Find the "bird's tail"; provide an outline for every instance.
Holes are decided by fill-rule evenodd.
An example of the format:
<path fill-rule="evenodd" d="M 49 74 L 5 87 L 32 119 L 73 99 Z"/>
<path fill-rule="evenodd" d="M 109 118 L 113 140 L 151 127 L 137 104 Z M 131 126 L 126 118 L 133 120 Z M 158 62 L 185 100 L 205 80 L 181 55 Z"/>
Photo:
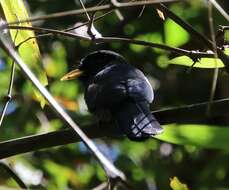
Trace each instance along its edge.
<path fill-rule="evenodd" d="M 160 125 L 156 119 L 152 114 L 150 111 L 149 106 L 147 102 L 141 102 L 136 103 L 131 101 L 127 101 L 122 105 L 120 110 L 116 111 L 114 114 L 115 118 L 120 129 L 127 135 L 129 139 L 136 141 L 141 141 L 151 137 L 155 135 L 160 134 L 164 131 L 163 130 Z"/>

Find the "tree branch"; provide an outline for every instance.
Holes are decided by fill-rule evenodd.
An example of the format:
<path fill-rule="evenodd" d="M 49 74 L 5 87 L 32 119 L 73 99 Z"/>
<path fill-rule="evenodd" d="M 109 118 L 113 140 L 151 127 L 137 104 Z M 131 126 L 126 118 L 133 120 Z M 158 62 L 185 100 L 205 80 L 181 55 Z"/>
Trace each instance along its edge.
<path fill-rule="evenodd" d="M 23 153 L 34 151 L 41 149 L 72 143 L 79 142 L 80 138 L 76 135 L 72 129 L 66 129 L 64 130 L 56 131 L 43 134 L 29 136 L 2 142 L 0 144 L 0 159 L 6 158 L 12 156 Z M 152 112 L 154 114 L 161 124 L 176 123 L 184 123 L 196 121 L 205 119 L 210 116 L 205 115 L 208 102 L 204 102 L 202 103 L 194 104 L 165 109 Z M 117 133 L 117 129 L 113 126 L 93 124 L 82 127 L 83 131 L 91 138 L 115 137 L 119 137 L 122 135 Z M 212 106 L 211 116 L 217 116 L 229 113 L 229 98 L 212 101 L 211 107 Z"/>
<path fill-rule="evenodd" d="M 35 76 L 28 67 L 22 60 L 13 48 L 6 40 L 1 34 L 0 36 L 0 45 L 3 49 L 15 62 L 18 65 L 25 75 L 33 84 L 45 98 L 49 104 L 52 109 L 57 113 L 60 119 L 61 119 L 69 125 L 75 132 L 76 133 L 91 152 L 93 156 L 97 159 L 105 171 L 107 175 L 108 178 L 117 178 L 123 180 L 125 180 L 125 175 L 112 164 L 99 150 L 92 141 L 88 138 L 74 121 L 56 101 L 48 91 L 46 90 Z"/>
<path fill-rule="evenodd" d="M 201 40 L 204 45 L 213 51 L 214 51 L 214 43 L 196 30 L 188 23 L 186 22 L 171 11 L 164 5 L 161 3 L 162 4 L 158 5 L 158 9 L 159 9 L 175 22 L 182 27 L 187 31 L 189 32 L 189 34 L 196 38 L 199 42 Z M 222 61 L 225 66 L 225 67 L 229 73 L 229 56 L 227 55 L 223 52 L 221 47 L 216 47 L 217 52 L 218 56 Z"/>
<path fill-rule="evenodd" d="M 174 52 L 178 54 L 185 55 L 189 56 L 193 58 L 198 58 L 207 57 L 212 58 L 214 57 L 214 53 L 208 52 L 203 52 L 192 50 L 191 51 L 179 48 L 177 48 L 169 46 L 162 44 L 154 43 L 140 40 L 136 40 L 127 38 L 115 37 L 105 37 L 97 38 L 93 40 L 91 38 L 79 35 L 71 32 L 61 31 L 53 29 L 43 28 L 37 27 L 17 26 L 13 25 L 9 25 L 8 27 L 9 29 L 24 30 L 32 30 L 38 32 L 46 32 L 51 33 L 56 35 L 60 35 L 68 37 L 75 38 L 92 42 L 96 44 L 97 43 L 115 43 L 120 42 L 122 43 L 133 44 L 150 47 L 153 48 L 157 48 L 162 49 L 168 51 Z"/>
<path fill-rule="evenodd" d="M 160 3 L 173 2 L 178 1 L 176 0 L 146 0 L 148 1 L 141 0 L 143 1 L 127 2 L 123 3 L 109 4 L 91 7 L 87 8 L 87 9 L 79 9 L 61 12 L 54 13 L 47 15 L 34 17 L 30 17 L 30 19 L 18 21 L 19 22 L 12 22 L 7 24 L 17 24 L 27 22 L 32 22 L 41 20 L 45 20 L 63 17 L 67 16 L 80 15 L 85 13 L 85 10 L 88 12 L 86 13 L 101 11 L 117 9 L 119 9 L 143 6 L 144 5 L 152 5 Z M 4 27 L 4 26 L 5 25 L 1 26 Z"/>

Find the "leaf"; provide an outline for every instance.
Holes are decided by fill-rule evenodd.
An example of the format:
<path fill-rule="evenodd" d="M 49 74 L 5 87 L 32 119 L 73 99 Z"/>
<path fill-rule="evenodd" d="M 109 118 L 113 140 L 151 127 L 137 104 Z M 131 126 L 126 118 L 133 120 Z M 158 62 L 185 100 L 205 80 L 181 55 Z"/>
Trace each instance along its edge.
<path fill-rule="evenodd" d="M 174 190 L 188 190 L 188 188 L 186 184 L 181 183 L 177 177 L 172 177 L 174 178 L 170 179 L 170 187 Z"/>
<path fill-rule="evenodd" d="M 24 62 L 29 66 L 38 78 L 43 85 L 47 85 L 48 83 L 46 75 L 42 67 L 40 60 L 40 53 L 39 48 L 37 42 L 35 38 L 29 40 L 22 44 L 19 48 L 19 53 Z M 1 5 L 7 22 L 12 22 L 17 21 L 29 19 L 27 11 L 24 4 L 22 0 L 0 0 Z M 10 30 L 10 32 L 12 40 L 14 40 L 15 39 L 15 46 L 16 46 L 22 42 L 23 42 L 29 38 L 35 36 L 34 32 L 29 30 Z M 34 89 L 35 94 L 40 102 L 42 108 L 45 104 L 45 100 L 42 95 L 35 90 Z M 20 26 L 31 26 L 31 23 L 27 22 L 25 23 L 20 24 Z M 16 39 L 14 38 L 17 33 Z"/>
<path fill-rule="evenodd" d="M 162 44 L 162 35 L 159 33 L 155 32 L 153 33 L 149 33 L 142 35 L 137 36 L 136 38 L 137 40 L 141 40 L 149 42 L 157 43 Z M 130 49 L 135 52 L 138 53 L 139 53 L 146 49 L 148 47 L 139 45 L 131 44 L 130 45 Z M 158 52 L 162 52 L 163 50 L 155 48 L 154 50 L 153 48 L 153 51 Z"/>
<path fill-rule="evenodd" d="M 218 58 L 216 63 L 216 60 L 213 58 L 201 58 L 199 62 L 196 62 L 193 66 L 193 62 L 194 63 L 192 59 L 187 56 L 180 56 L 175 58 L 174 58 L 168 61 L 169 64 L 172 64 L 185 66 L 190 67 L 192 66 L 196 68 L 200 68 L 207 69 L 205 68 L 212 69 L 217 67 L 219 68 L 223 68 L 224 66 L 223 62 L 219 59 Z"/>
<path fill-rule="evenodd" d="M 225 53 L 227 55 L 229 55 L 229 48 L 225 48 L 224 54 Z M 228 31 L 228 33 L 229 33 L 229 32 Z"/>
<path fill-rule="evenodd" d="M 164 133 L 155 137 L 155 138 L 171 143 L 182 145 L 193 145 L 202 148 L 209 148 L 220 149 L 229 150 L 229 127 L 227 126 L 215 126 L 209 125 L 187 124 L 170 124 L 168 125 L 164 125 Z"/>
<path fill-rule="evenodd" d="M 171 46 L 178 47 L 188 42 L 190 37 L 188 33 L 180 26 L 170 19 L 166 19 L 166 21 L 164 23 L 165 41 L 166 44 Z"/>

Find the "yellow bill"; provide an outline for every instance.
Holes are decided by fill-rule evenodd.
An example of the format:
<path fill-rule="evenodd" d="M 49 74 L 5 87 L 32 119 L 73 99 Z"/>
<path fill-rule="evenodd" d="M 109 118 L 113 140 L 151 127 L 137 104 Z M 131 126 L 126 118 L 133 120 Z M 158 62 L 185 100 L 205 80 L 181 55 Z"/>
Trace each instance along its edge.
<path fill-rule="evenodd" d="M 61 81 L 71 80 L 79 77 L 83 74 L 83 71 L 79 70 L 80 69 L 76 69 L 72 71 L 71 71 L 63 76 L 61 79 Z"/>

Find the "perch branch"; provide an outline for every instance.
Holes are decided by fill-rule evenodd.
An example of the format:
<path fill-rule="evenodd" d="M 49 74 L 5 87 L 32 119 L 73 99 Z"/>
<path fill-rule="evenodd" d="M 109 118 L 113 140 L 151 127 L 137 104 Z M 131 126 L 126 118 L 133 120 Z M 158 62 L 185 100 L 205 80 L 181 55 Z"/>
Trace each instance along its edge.
<path fill-rule="evenodd" d="M 11 140 L 2 142 L 0 144 L 0 159 L 6 158 L 12 156 L 23 153 L 34 151 L 41 149 L 72 143 L 80 141 L 80 138 L 76 135 L 72 129 L 67 129 L 63 130 L 42 134 L 29 136 Z M 208 103 L 207 101 L 202 103 L 194 104 L 165 109 L 152 112 L 154 114 L 161 124 L 176 123 L 186 123 L 195 120 L 195 121 L 202 120 L 209 117 L 202 114 L 205 113 Z M 114 126 L 107 126 L 92 124 L 93 125 L 84 126 L 83 131 L 91 138 L 116 137 L 121 136 L 116 131 Z M 223 99 L 212 101 L 211 108 L 212 106 L 211 116 L 217 116 L 229 113 L 229 98 Z"/>

